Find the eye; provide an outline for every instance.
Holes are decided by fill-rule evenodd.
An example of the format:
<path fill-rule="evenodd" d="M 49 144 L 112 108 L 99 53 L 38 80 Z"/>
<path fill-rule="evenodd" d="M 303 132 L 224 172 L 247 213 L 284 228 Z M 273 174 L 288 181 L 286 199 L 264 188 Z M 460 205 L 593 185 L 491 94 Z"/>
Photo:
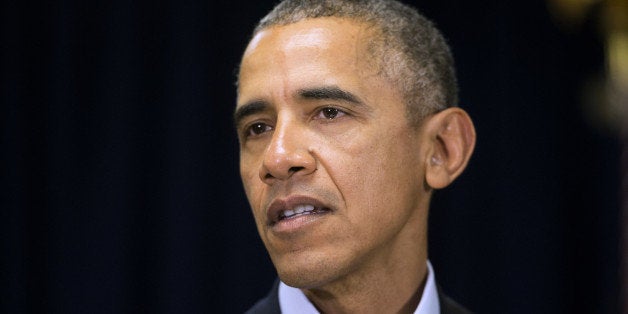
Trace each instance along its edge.
<path fill-rule="evenodd" d="M 344 112 L 336 108 L 332 107 L 324 107 L 326 108 L 321 109 L 318 115 L 318 118 L 326 119 L 327 120 L 331 120 L 335 119 L 344 114 L 346 114 Z"/>
<path fill-rule="evenodd" d="M 271 130 L 273 130 L 271 126 L 265 123 L 258 122 L 251 125 L 247 128 L 246 132 L 246 136 L 258 136 L 262 134 Z"/>

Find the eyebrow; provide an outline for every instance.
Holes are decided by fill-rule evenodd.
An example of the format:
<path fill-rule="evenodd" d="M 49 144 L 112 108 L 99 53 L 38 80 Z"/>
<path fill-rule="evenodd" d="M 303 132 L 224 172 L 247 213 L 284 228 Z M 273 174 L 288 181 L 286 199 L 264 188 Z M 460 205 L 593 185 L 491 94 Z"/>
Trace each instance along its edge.
<path fill-rule="evenodd" d="M 342 89 L 336 86 L 326 86 L 303 89 L 298 90 L 296 94 L 301 98 L 305 99 L 322 100 L 339 100 L 348 102 L 359 105 L 364 105 L 360 98 L 348 91 Z"/>
<path fill-rule="evenodd" d="M 268 103 L 262 100 L 255 100 L 241 106 L 241 107 L 237 108 L 233 115 L 233 119 L 236 127 L 238 127 L 243 119 L 248 116 L 253 115 L 257 113 L 265 111 L 269 107 Z"/>

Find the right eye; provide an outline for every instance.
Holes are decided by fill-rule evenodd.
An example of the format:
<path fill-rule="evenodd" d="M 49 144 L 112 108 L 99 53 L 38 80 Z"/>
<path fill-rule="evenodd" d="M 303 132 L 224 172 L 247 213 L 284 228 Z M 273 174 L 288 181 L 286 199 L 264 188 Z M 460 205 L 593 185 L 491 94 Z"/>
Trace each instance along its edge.
<path fill-rule="evenodd" d="M 272 130 L 271 126 L 265 123 L 258 122 L 253 124 L 249 126 L 245 135 L 250 137 L 253 136 L 258 136 L 264 133 Z"/>

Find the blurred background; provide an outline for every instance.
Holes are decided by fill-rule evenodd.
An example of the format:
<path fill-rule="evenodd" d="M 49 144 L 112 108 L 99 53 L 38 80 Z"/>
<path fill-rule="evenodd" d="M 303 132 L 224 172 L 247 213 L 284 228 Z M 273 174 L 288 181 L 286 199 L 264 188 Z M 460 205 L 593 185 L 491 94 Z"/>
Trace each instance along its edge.
<path fill-rule="evenodd" d="M 242 313 L 267 292 L 276 276 L 258 236 L 238 176 L 238 146 L 231 118 L 235 102 L 235 70 L 255 22 L 271 9 L 275 1 L 108 1 L 2 1 L 0 12 L 0 313 Z M 484 1 L 409 1 L 438 25 L 450 42 L 457 62 L 461 104 L 473 116 L 478 134 L 477 150 L 466 173 L 449 188 L 436 194 L 430 216 L 430 257 L 444 291 L 477 313 L 627 313 L 628 253 L 628 214 L 628 186 L 626 144 L 626 110 L 628 85 L 628 6 L 625 0 L 576 0 Z"/>

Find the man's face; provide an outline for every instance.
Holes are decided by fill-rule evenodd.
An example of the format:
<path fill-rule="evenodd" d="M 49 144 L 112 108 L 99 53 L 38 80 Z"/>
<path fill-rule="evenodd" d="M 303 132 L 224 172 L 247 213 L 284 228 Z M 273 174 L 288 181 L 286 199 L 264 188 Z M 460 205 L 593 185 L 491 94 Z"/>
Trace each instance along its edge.
<path fill-rule="evenodd" d="M 384 79 L 379 76 L 379 65 L 367 49 L 371 31 L 366 25 L 345 19 L 319 18 L 267 29 L 257 34 L 249 45 L 242 60 L 236 113 L 236 120 L 240 142 L 240 172 L 260 235 L 282 280 L 290 285 L 305 288 L 320 286 L 367 272 L 371 268 L 392 265 L 406 254 L 415 254 L 424 239 L 429 195 L 424 183 L 424 168 L 425 154 L 420 143 L 424 140 L 421 129 L 409 125 L 402 96 Z"/>

